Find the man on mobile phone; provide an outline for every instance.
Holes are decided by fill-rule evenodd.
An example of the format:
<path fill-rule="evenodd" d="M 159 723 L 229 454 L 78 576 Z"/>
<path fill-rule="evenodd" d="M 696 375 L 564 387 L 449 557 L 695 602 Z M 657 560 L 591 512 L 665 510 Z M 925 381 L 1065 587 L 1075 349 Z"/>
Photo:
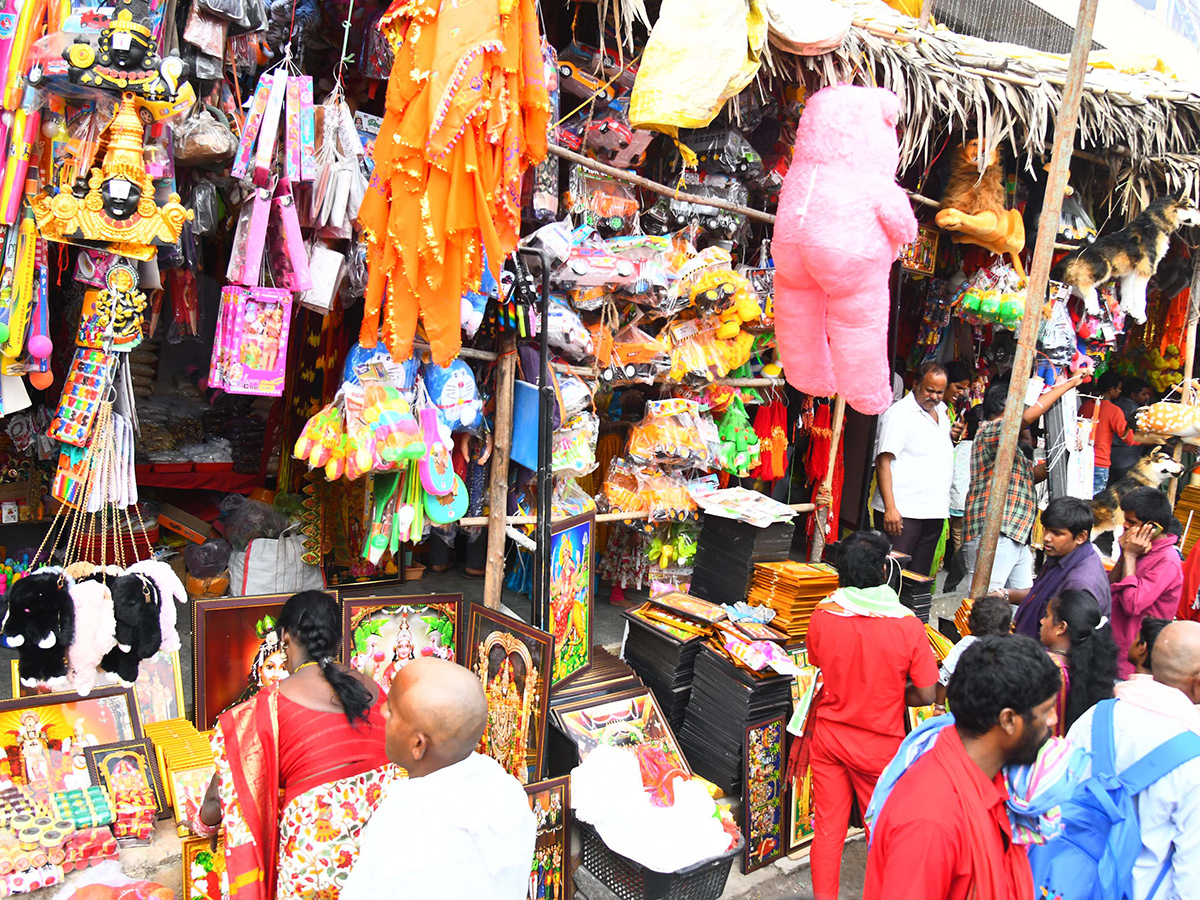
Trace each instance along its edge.
<path fill-rule="evenodd" d="M 1109 575 L 1111 584 L 1113 636 L 1118 648 L 1118 675 L 1127 679 L 1135 667 L 1127 660 L 1129 648 L 1136 641 L 1142 620 L 1148 616 L 1170 619 L 1174 617 L 1179 605 L 1183 581 L 1182 562 L 1177 546 L 1180 527 L 1165 493 L 1155 488 L 1139 487 L 1123 496 L 1121 503 L 1125 529 L 1118 542 L 1122 552 L 1119 560 Z"/>

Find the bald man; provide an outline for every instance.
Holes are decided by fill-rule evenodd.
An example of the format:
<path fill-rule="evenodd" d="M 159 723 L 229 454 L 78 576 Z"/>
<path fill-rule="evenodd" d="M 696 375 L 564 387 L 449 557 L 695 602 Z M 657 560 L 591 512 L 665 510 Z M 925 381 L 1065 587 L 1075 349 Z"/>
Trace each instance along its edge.
<path fill-rule="evenodd" d="M 407 770 L 409 778 L 393 785 L 362 832 L 360 855 L 340 894 L 341 900 L 379 900 L 440 897 L 479 900 L 525 900 L 536 835 L 536 823 L 523 787 L 495 761 L 476 752 L 488 713 L 480 679 L 465 668 L 443 660 L 424 658 L 406 664 L 391 686 L 385 713 L 386 749 L 388 759 Z"/>
<path fill-rule="evenodd" d="M 1173 737 L 1188 731 L 1196 734 L 1196 750 L 1200 753 L 1200 651 L 1200 623 L 1181 621 L 1166 625 L 1155 643 L 1152 661 L 1153 679 L 1139 679 L 1118 684 L 1113 715 L 1115 766 L 1118 774 Z M 1200 900 L 1200 754 L 1181 764 L 1137 795 L 1137 808 L 1143 848 L 1133 869 L 1133 900 L 1147 900 L 1160 872 L 1164 879 L 1154 896 L 1158 900 Z M 1067 736 L 1071 742 L 1091 751 L 1094 708 L 1079 718 Z"/>

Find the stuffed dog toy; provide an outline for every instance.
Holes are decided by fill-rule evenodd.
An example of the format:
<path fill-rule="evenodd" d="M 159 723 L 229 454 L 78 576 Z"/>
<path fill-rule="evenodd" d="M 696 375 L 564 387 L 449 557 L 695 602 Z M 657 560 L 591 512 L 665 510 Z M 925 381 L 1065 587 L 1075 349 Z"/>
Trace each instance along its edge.
<path fill-rule="evenodd" d="M 112 580 L 110 585 L 116 622 L 116 646 L 102 658 L 101 669 L 116 674 L 124 686 L 130 686 L 137 680 L 140 661 L 154 655 L 163 643 L 160 619 L 162 601 L 158 587 L 153 578 L 135 573 L 120 576 Z"/>
<path fill-rule="evenodd" d="M 22 683 L 28 686 L 56 679 L 64 679 L 67 673 L 66 654 L 75 637 L 74 605 L 70 592 L 74 582 L 59 569 L 42 569 L 17 581 L 5 594 L 8 607 L 0 630 L 5 646 L 18 651 Z"/>
<path fill-rule="evenodd" d="M 84 696 L 88 695 L 96 684 L 99 666 L 102 660 L 116 645 L 116 624 L 113 601 L 109 588 L 99 581 L 88 580 L 77 583 L 70 592 L 74 603 L 76 638 L 67 652 L 71 682 L 75 691 Z"/>
<path fill-rule="evenodd" d="M 155 560 L 144 560 L 129 566 L 125 572 L 132 574 L 142 574 L 153 580 L 158 587 L 161 601 L 160 606 L 161 652 L 173 652 L 181 649 L 181 643 L 177 631 L 177 611 L 175 603 L 186 604 L 188 598 L 185 587 L 169 564 Z"/>

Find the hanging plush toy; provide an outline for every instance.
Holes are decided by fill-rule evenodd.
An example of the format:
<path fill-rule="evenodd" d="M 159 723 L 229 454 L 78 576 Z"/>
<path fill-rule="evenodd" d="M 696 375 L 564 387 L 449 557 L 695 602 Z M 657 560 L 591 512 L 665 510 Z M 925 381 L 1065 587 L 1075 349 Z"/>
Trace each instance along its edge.
<path fill-rule="evenodd" d="M 117 674 L 123 685 L 129 686 L 136 682 L 140 660 L 151 657 L 160 649 L 162 638 L 160 619 L 162 602 L 158 587 L 152 579 L 140 574 L 121 575 L 110 583 L 116 621 L 116 646 L 104 656 L 100 666 L 106 671 Z"/>
<path fill-rule="evenodd" d="M 868 416 L 884 412 L 893 398 L 888 362 L 889 275 L 900 246 L 915 239 L 918 227 L 905 192 L 894 182 L 899 156 L 896 128 L 900 106 L 897 95 L 884 89 L 845 85 L 825 88 L 810 98 L 798 125 L 794 157 L 783 186 L 772 248 L 776 268 L 774 301 L 777 338 L 786 377 L 799 391 L 816 396 L 842 394 L 854 409 Z"/>
<path fill-rule="evenodd" d="M 75 636 L 74 604 L 69 592 L 74 582 L 59 569 L 43 569 L 16 582 L 5 595 L 8 608 L 0 630 L 6 646 L 19 652 L 22 682 L 28 686 L 63 678 L 67 675 L 66 653 Z"/>
<path fill-rule="evenodd" d="M 454 432 L 477 430 L 482 423 L 482 405 L 473 372 L 463 360 L 453 360 L 446 368 L 430 363 L 425 365 L 422 370 L 426 388 L 438 411 L 439 419 Z"/>
<path fill-rule="evenodd" d="M 67 653 L 70 681 L 74 691 L 85 696 L 89 694 L 97 681 L 98 669 L 103 659 L 116 645 L 116 624 L 111 593 L 106 585 L 99 581 L 90 580 L 76 583 L 70 592 L 74 605 L 76 636 Z"/>
<path fill-rule="evenodd" d="M 126 572 L 130 574 L 142 574 L 152 579 L 157 586 L 160 594 L 160 618 L 161 640 L 160 651 L 169 653 L 181 650 L 181 643 L 177 629 L 177 609 L 175 604 L 186 604 L 188 600 L 186 589 L 173 568 L 169 564 L 156 560 L 143 560 L 127 567 Z"/>

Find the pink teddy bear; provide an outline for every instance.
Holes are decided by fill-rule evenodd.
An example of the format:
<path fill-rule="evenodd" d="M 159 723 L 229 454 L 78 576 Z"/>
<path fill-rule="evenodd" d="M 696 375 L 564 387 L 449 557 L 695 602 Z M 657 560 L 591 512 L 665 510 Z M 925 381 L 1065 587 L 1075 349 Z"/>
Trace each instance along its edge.
<path fill-rule="evenodd" d="M 915 239 L 918 226 L 905 193 L 894 181 L 900 153 L 896 131 L 900 102 L 895 94 L 885 89 L 845 85 L 825 88 L 809 99 L 798 126 L 794 157 L 782 189 L 774 235 L 776 332 L 786 378 L 799 391 L 821 397 L 840 393 L 855 410 L 868 415 L 881 414 L 892 402 L 887 345 L 890 305 L 889 272 L 901 246 Z"/>

